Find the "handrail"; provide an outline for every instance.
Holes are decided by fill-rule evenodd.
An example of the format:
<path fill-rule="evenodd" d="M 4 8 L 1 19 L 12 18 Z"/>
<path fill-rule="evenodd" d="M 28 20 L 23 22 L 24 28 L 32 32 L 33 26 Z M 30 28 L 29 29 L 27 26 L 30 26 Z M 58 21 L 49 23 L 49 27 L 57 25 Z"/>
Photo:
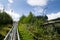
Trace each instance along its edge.
<path fill-rule="evenodd" d="M 52 21 L 44 23 L 43 25 L 49 24 L 60 23 L 60 20 L 56 21 Z"/>
<path fill-rule="evenodd" d="M 17 28 L 17 24 L 15 23 L 14 22 L 13 26 L 7 34 L 4 39 L 5 40 L 17 40 L 15 39 L 20 40 L 19 33 Z"/>
<path fill-rule="evenodd" d="M 19 33 L 17 28 L 17 34 L 18 40 L 20 40 L 20 38 Z"/>
<path fill-rule="evenodd" d="M 4 40 L 6 40 L 13 28 L 13 25 L 12 27 L 8 33 L 5 37 Z"/>

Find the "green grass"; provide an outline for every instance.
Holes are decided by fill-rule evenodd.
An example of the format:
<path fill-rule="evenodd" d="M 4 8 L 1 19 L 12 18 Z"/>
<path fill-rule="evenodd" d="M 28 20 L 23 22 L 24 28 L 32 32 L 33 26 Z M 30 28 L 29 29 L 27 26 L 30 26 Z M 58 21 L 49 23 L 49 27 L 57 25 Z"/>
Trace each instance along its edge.
<path fill-rule="evenodd" d="M 28 24 L 22 24 L 22 23 L 21 24 L 18 24 L 18 30 L 19 30 L 20 38 L 21 38 L 21 40 L 36 40 L 37 39 L 37 40 L 60 40 L 60 34 L 59 33 L 60 33 L 60 23 L 54 23 L 55 27 L 52 26 L 52 24 L 51 25 L 50 24 L 44 27 L 41 26 L 41 27 L 37 25 L 34 25 L 35 24 L 31 25 L 29 24 L 29 26 L 27 26 Z M 38 37 L 34 39 L 33 37 L 35 36 L 35 37 Z M 31 34 L 31 33 L 33 33 Z M 34 34 L 32 35 L 32 34 Z M 35 35 L 33 36 L 33 35 Z"/>
<path fill-rule="evenodd" d="M 3 40 L 6 35 L 11 28 L 11 25 L 7 24 L 9 25 L 4 25 L 0 26 L 0 40 Z"/>
<path fill-rule="evenodd" d="M 18 29 L 21 39 L 22 40 L 33 40 L 33 36 L 31 34 L 27 29 L 27 26 L 22 24 L 20 25 L 18 25 Z"/>

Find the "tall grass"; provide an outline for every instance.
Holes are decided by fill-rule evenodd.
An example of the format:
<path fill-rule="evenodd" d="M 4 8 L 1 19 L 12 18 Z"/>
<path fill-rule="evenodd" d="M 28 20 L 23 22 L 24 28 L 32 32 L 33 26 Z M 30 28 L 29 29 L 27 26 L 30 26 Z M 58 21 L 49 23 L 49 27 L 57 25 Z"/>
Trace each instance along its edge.
<path fill-rule="evenodd" d="M 27 26 L 22 24 L 20 25 L 18 25 L 18 29 L 20 36 L 21 40 L 33 40 L 33 35 L 31 35 L 31 33 L 27 30 Z"/>

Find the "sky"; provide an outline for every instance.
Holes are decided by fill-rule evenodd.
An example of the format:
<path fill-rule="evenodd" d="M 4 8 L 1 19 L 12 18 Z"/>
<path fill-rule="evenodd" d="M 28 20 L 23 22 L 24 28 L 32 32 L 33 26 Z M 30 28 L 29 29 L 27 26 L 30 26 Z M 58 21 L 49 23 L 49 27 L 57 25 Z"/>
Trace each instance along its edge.
<path fill-rule="evenodd" d="M 22 15 L 26 15 L 27 16 L 28 15 L 30 11 L 35 15 L 37 16 L 40 15 L 47 15 L 48 19 L 49 20 L 53 19 L 58 18 L 60 17 L 60 0 L 0 0 L 0 10 L 6 9 L 4 10 L 12 17 L 14 21 L 18 21 L 19 19 Z"/>

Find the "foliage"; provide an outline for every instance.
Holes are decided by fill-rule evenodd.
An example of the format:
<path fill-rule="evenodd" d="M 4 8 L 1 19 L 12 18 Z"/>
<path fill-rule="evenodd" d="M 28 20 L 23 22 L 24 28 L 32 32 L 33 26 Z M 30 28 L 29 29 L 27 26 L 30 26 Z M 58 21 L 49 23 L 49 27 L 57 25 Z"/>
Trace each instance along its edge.
<path fill-rule="evenodd" d="M 13 21 L 10 15 L 9 16 L 6 12 L 2 11 L 4 12 L 0 12 L 0 40 L 3 40 L 7 33 L 12 27 L 13 23 Z"/>
<path fill-rule="evenodd" d="M 24 24 L 20 24 L 18 28 L 19 32 L 21 36 L 20 35 L 21 39 L 22 40 L 33 40 L 33 37 L 30 32 L 26 29 L 26 25 Z"/>
<path fill-rule="evenodd" d="M 47 22 L 48 17 L 46 15 L 45 16 L 35 16 L 32 14 L 32 12 L 30 12 L 30 14 L 27 17 L 25 16 L 23 17 L 23 15 L 19 21 L 20 21 L 18 26 L 19 32 L 20 33 L 21 40 L 29 40 L 29 39 L 31 40 L 60 40 L 59 36 L 60 34 L 57 33 L 60 32 L 60 31 L 57 31 L 52 25 L 48 25 L 44 27 L 41 25 L 44 24 L 45 22 Z M 21 20 L 22 18 L 23 20 Z M 54 24 L 57 25 L 57 24 Z M 22 21 L 24 21 L 22 22 Z M 21 21 L 20 20 L 21 20 Z M 27 36 L 26 36 L 27 35 Z M 31 38 L 31 39 L 30 39 Z"/>
<path fill-rule="evenodd" d="M 23 15 L 22 16 L 20 19 L 19 23 L 24 23 L 24 19 L 27 17 Z"/>
<path fill-rule="evenodd" d="M 12 24 L 13 22 L 13 21 L 10 15 L 9 15 L 5 12 L 0 12 L 0 22 L 1 26 L 3 24 Z"/>

